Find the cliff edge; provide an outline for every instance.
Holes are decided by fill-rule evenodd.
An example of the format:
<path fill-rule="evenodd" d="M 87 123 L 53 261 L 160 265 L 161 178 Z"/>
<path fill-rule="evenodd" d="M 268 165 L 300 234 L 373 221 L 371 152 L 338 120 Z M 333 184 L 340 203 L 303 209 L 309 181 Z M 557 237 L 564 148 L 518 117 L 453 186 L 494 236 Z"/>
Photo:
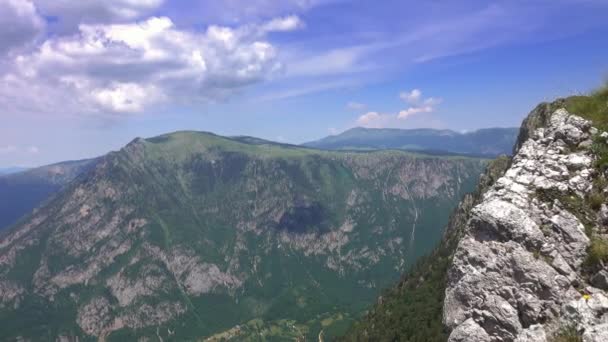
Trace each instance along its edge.
<path fill-rule="evenodd" d="M 576 96 L 538 105 L 524 120 L 511 158 L 503 157 L 491 162 L 475 193 L 466 196 L 452 215 L 441 242 L 434 252 L 409 271 L 396 286 L 386 291 L 373 308 L 347 332 L 342 340 L 349 341 L 512 341 L 608 341 L 608 175 L 608 86 L 588 96 Z"/>
<path fill-rule="evenodd" d="M 584 341 L 608 341 L 608 300 L 603 289 L 608 289 L 606 273 L 603 269 L 596 272 L 589 253 L 596 235 L 603 233 L 602 220 L 606 207 L 601 203 L 598 216 L 591 209 L 600 194 L 594 186 L 600 184 L 605 177 L 595 169 L 594 140 L 605 139 L 606 134 L 593 127 L 591 122 L 560 108 L 546 116 L 547 107 L 539 107 L 530 117 L 544 117 L 547 123 L 533 130 L 517 150 L 509 170 L 483 195 L 483 199 L 471 212 L 465 235 L 460 241 L 448 272 L 448 280 L 443 309 L 443 322 L 450 331 L 449 341 L 542 341 L 565 334 L 582 335 Z"/>

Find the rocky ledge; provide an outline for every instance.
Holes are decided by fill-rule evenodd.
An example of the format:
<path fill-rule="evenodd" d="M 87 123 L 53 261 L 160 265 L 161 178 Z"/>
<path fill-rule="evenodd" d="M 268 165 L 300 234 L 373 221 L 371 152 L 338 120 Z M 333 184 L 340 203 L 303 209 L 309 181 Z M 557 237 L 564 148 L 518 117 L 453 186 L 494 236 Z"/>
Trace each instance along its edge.
<path fill-rule="evenodd" d="M 551 341 L 560 336 L 572 335 L 584 341 L 608 341 L 608 297 L 605 291 L 608 287 L 608 274 L 602 264 L 591 271 L 587 264 L 589 248 L 593 240 L 591 232 L 602 232 L 602 218 L 608 210 L 604 204 L 593 217 L 582 213 L 591 193 L 597 193 L 597 172 L 592 146 L 597 139 L 606 139 L 608 134 L 599 132 L 590 122 L 563 109 L 548 112 L 546 107 L 539 107 L 530 118 L 542 117 L 542 127 L 524 127 L 525 136 L 518 145 L 510 168 L 484 195 L 482 201 L 472 210 L 464 238 L 459 243 L 449 270 L 443 312 L 444 325 L 451 331 L 448 341 Z"/>

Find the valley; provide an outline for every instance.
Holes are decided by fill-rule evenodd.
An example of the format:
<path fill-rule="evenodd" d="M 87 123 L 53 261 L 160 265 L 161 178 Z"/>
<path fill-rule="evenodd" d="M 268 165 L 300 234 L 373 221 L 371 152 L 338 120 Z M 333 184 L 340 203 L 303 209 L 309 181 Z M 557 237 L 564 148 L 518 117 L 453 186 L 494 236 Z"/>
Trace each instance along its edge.
<path fill-rule="evenodd" d="M 56 336 L 118 340 L 146 337 L 181 340 L 215 335 L 266 331 L 279 336 L 301 332 L 309 339 L 323 333 L 326 338 L 341 334 L 378 294 L 439 241 L 450 213 L 464 194 L 473 189 L 488 160 L 456 156 L 438 156 L 396 151 L 358 152 L 331 152 L 257 141 L 247 141 L 198 132 L 179 132 L 148 139 L 136 139 L 123 149 L 103 157 L 39 209 L 3 234 L 0 243 L 0 284 L 2 290 L 0 320 L 12 328 L 2 330 L 0 339 Z"/>

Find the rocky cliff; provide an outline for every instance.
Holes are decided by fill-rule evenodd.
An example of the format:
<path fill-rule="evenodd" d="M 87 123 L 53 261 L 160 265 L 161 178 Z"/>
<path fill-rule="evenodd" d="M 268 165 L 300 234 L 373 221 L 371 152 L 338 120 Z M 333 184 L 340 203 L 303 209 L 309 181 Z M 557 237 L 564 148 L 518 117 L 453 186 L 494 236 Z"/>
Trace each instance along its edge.
<path fill-rule="evenodd" d="M 603 173 L 596 169 L 594 146 L 605 144 L 606 134 L 593 127 L 591 122 L 562 109 L 552 111 L 552 106 L 539 106 L 526 122 L 510 168 L 483 196 L 481 203 L 474 207 L 471 213 L 464 237 L 460 240 L 448 273 L 448 280 L 443 310 L 443 321 L 450 332 L 449 341 L 545 341 L 567 335 L 581 335 L 584 341 L 608 341 L 608 299 L 604 290 L 608 290 L 608 275 L 601 265 L 604 255 L 593 256 L 594 249 L 604 248 L 601 236 L 605 231 L 607 208 L 603 202 L 605 179 Z M 528 125 L 537 121 L 539 125 Z"/>
<path fill-rule="evenodd" d="M 442 241 L 432 254 L 421 262 L 396 286 L 386 291 L 366 316 L 352 327 L 344 339 L 348 341 L 382 340 L 427 341 L 608 341 L 608 276 L 607 207 L 608 133 L 608 88 L 588 96 L 578 96 L 539 105 L 523 122 L 512 159 L 499 159 L 490 164 L 475 193 L 465 197 L 451 218 Z"/>

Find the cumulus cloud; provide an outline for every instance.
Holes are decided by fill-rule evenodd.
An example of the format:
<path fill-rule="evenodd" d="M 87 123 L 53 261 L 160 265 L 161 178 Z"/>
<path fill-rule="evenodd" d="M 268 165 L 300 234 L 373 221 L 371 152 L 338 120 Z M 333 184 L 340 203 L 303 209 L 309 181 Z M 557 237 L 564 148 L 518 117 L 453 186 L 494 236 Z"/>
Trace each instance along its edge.
<path fill-rule="evenodd" d="M 108 111 L 131 113 L 142 111 L 146 106 L 162 100 L 165 96 L 155 86 L 144 86 L 134 83 L 116 83 L 106 88 L 93 90 L 92 95 L 94 101 L 104 109 Z"/>
<path fill-rule="evenodd" d="M 400 111 L 398 115 L 398 119 L 406 119 L 412 116 L 413 115 L 421 113 L 430 113 L 434 111 L 433 107 L 429 106 L 424 106 L 420 107 L 411 107 L 405 110 Z"/>
<path fill-rule="evenodd" d="M 383 114 L 376 112 L 369 112 L 362 115 L 357 119 L 356 124 L 359 126 L 369 128 L 378 128 L 387 127 L 392 120 L 394 115 L 388 114 Z"/>
<path fill-rule="evenodd" d="M 11 51 L 18 50 L 30 44 L 41 34 L 45 26 L 44 20 L 38 14 L 35 7 L 31 1 L 27 0 L 2 0 L 0 3 L 0 27 L 3 27 L 0 31 L 0 57 Z"/>
<path fill-rule="evenodd" d="M 437 106 L 442 102 L 442 98 L 423 98 L 422 93 L 418 88 L 408 92 L 402 92 L 398 95 L 402 100 L 413 105 L 405 109 L 400 111 L 396 114 L 392 113 L 383 114 L 375 111 L 368 112 L 358 117 L 356 121 L 357 126 L 372 128 L 397 127 L 408 127 L 413 123 L 409 119 L 420 114 L 429 114 L 435 112 Z M 415 122 L 416 126 L 419 126 L 429 119 L 420 117 Z M 428 120 L 429 126 L 437 126 L 437 120 L 432 119 Z M 358 103 L 349 103 L 347 107 L 356 109 Z"/>
<path fill-rule="evenodd" d="M 408 92 L 401 92 L 400 97 L 402 100 L 409 104 L 417 104 L 420 100 L 422 96 L 422 92 L 418 89 L 414 89 Z"/>
<path fill-rule="evenodd" d="M 417 114 L 426 113 L 430 113 L 434 112 L 437 105 L 441 104 L 443 100 L 440 98 L 435 98 L 431 97 L 423 99 L 422 92 L 418 89 L 413 89 L 412 91 L 406 92 L 401 92 L 400 97 L 403 101 L 413 106 L 399 112 L 397 118 L 401 120 L 405 120 Z"/>
<path fill-rule="evenodd" d="M 42 43 L 36 51 L 13 58 L 11 71 L 3 75 L 0 87 L 0 103 L 21 97 L 20 103 L 39 104 L 38 110 L 55 111 L 59 109 L 83 112 L 105 112 L 124 113 L 139 112 L 152 105 L 172 100 L 188 102 L 221 100 L 248 85 L 265 80 L 281 70 L 283 66 L 278 62 L 276 48 L 259 33 L 275 30 L 295 29 L 300 20 L 291 17 L 272 20 L 257 27 L 247 26 L 232 28 L 212 25 L 202 32 L 179 30 L 168 17 L 153 17 L 146 20 L 130 24 L 81 24 L 77 34 L 53 37 Z"/>
<path fill-rule="evenodd" d="M 31 146 L 27 148 L 27 152 L 33 154 L 37 154 L 41 151 L 40 150 L 37 146 Z"/>
<path fill-rule="evenodd" d="M 261 26 L 261 31 L 265 33 L 266 32 L 283 32 L 292 31 L 304 27 L 304 23 L 299 17 L 294 15 L 291 15 L 286 17 L 273 19 Z"/>

